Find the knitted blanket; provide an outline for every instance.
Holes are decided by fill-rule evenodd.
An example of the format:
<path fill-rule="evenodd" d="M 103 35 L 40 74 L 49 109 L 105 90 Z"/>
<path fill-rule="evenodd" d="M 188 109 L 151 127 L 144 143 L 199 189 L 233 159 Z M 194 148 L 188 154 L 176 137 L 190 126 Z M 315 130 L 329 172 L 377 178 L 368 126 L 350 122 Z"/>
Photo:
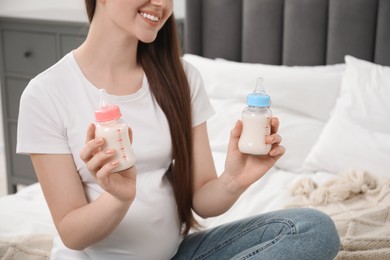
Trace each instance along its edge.
<path fill-rule="evenodd" d="M 50 259 L 50 254 L 53 243 L 53 236 L 44 234 L 38 234 L 34 235 L 19 236 L 8 238 L 0 238 L 0 260 L 46 260 Z"/>
<path fill-rule="evenodd" d="M 292 186 L 291 192 L 294 198 L 285 207 L 309 207 L 318 209 L 328 214 L 334 221 L 341 239 L 341 248 L 339 253 L 336 258 L 338 260 L 350 259 L 359 260 L 373 259 L 378 260 L 390 259 L 390 179 L 379 178 L 366 172 L 362 172 L 348 171 L 320 185 L 307 178 L 302 179 Z"/>

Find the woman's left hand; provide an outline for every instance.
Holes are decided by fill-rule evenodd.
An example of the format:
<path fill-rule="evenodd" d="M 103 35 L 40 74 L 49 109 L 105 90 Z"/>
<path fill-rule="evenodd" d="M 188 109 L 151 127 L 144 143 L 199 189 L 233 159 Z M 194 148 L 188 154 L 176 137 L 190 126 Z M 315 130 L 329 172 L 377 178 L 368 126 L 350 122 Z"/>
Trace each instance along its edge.
<path fill-rule="evenodd" d="M 243 126 L 241 121 L 237 122 L 233 130 L 231 131 L 230 138 L 225 166 L 225 177 L 227 177 L 231 183 L 230 187 L 238 191 L 247 189 L 253 183 L 261 178 L 276 162 L 285 152 L 285 148 L 279 144 L 283 138 L 277 133 L 279 125 L 279 120 L 275 116 L 271 120 L 271 134 L 266 139 L 266 143 L 273 145 L 270 151 L 267 155 L 253 155 L 245 154 L 240 152 L 238 146 L 239 139 L 241 135 Z"/>

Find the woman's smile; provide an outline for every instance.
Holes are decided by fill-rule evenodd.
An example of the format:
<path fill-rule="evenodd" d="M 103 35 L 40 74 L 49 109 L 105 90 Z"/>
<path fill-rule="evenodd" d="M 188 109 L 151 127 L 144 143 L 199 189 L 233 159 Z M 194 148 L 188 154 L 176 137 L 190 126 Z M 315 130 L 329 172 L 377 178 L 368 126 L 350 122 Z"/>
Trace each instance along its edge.
<path fill-rule="evenodd" d="M 138 12 L 145 21 L 149 24 L 153 26 L 157 26 L 160 19 L 161 19 L 161 15 L 158 14 L 158 13 L 151 11 L 140 11 Z"/>

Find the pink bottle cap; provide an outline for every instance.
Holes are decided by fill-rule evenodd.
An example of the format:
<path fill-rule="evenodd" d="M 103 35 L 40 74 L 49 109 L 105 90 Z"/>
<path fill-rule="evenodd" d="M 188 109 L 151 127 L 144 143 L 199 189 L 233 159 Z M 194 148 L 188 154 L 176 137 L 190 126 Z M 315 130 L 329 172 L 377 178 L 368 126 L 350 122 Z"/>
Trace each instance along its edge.
<path fill-rule="evenodd" d="M 95 111 L 95 114 L 96 122 L 104 122 L 113 120 L 117 119 L 121 117 L 121 114 L 119 106 L 115 105 L 110 105 L 102 107 Z"/>

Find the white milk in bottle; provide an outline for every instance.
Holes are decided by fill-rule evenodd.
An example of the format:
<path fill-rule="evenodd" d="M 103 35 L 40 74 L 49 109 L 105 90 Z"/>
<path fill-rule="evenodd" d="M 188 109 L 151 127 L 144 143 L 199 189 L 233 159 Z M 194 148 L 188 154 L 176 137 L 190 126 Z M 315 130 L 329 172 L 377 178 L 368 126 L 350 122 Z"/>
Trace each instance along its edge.
<path fill-rule="evenodd" d="M 119 160 L 119 165 L 115 168 L 114 168 L 113 172 L 118 172 L 132 167 L 135 163 L 135 155 L 133 150 L 131 144 L 128 132 L 128 128 L 127 124 L 123 122 L 121 118 L 121 114 L 119 106 L 115 105 L 108 105 L 106 101 L 106 93 L 104 89 L 100 90 L 101 97 L 100 106 L 95 112 L 96 125 L 95 138 L 102 138 L 106 141 L 101 149 L 115 149 L 115 159 Z"/>
<path fill-rule="evenodd" d="M 266 94 L 263 85 L 263 78 L 257 78 L 257 85 L 254 91 L 247 96 L 247 107 L 245 107 L 242 113 L 243 130 L 238 144 L 239 150 L 243 153 L 257 155 L 267 155 L 271 149 L 271 144 L 266 144 L 265 142 L 266 136 L 270 135 L 270 123 L 272 115 L 270 108 L 270 96 Z"/>

